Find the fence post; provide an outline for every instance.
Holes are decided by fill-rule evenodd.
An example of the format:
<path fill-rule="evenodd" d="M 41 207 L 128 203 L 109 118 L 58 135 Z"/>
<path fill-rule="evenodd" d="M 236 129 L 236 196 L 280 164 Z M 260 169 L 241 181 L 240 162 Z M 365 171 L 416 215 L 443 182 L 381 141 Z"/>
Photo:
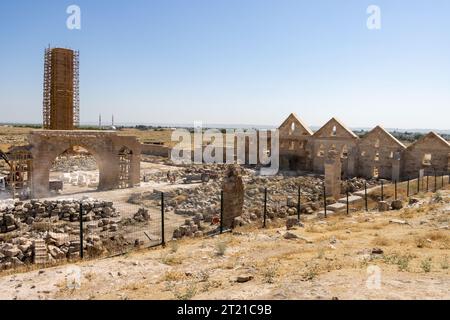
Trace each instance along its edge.
<path fill-rule="evenodd" d="M 444 174 L 442 174 L 441 181 L 441 188 L 444 188 Z"/>
<path fill-rule="evenodd" d="M 221 190 L 221 196 L 220 201 L 221 199 L 220 208 L 220 234 L 224 233 L 223 232 L 223 207 L 224 203 L 223 198 L 223 190 Z"/>
<path fill-rule="evenodd" d="M 394 180 L 395 195 L 394 199 L 395 198 L 396 201 L 397 199 L 397 180 Z"/>
<path fill-rule="evenodd" d="M 429 190 L 429 176 L 427 173 L 426 186 L 426 192 L 430 191 Z"/>
<path fill-rule="evenodd" d="M 417 177 L 417 193 L 420 193 L 420 172 Z"/>
<path fill-rule="evenodd" d="M 384 184 L 382 179 L 381 182 L 381 201 L 384 201 Z"/>
<path fill-rule="evenodd" d="M 300 220 L 300 215 L 301 203 L 300 205 L 301 201 L 301 187 L 299 184 L 298 189 L 298 193 L 297 210 L 297 215 L 299 222 Z"/>
<path fill-rule="evenodd" d="M 266 223 L 267 207 L 267 188 L 265 188 L 264 191 L 264 212 L 263 223 L 263 227 L 266 228 Z"/>
<path fill-rule="evenodd" d="M 365 180 L 364 184 L 365 198 L 365 209 L 367 213 L 368 210 L 368 206 L 367 191 L 367 183 Z"/>
<path fill-rule="evenodd" d="M 348 216 L 349 213 L 349 195 L 348 186 L 348 182 L 347 180 L 346 187 L 346 212 Z"/>
<path fill-rule="evenodd" d="M 437 175 L 435 171 L 434 179 L 435 177 L 434 181 L 435 179 L 435 185 L 434 192 L 438 191 L 437 190 Z"/>
<path fill-rule="evenodd" d="M 164 192 L 161 192 L 161 245 L 164 246 L 165 246 L 165 236 L 164 213 L 165 210 L 164 205 Z"/>
<path fill-rule="evenodd" d="M 407 197 L 409 197 L 410 185 L 410 181 L 408 177 L 407 184 Z"/>
<path fill-rule="evenodd" d="M 83 210 L 82 201 L 80 201 L 79 214 L 79 223 L 80 231 L 79 229 L 80 243 L 80 258 L 82 259 L 84 258 L 83 239 L 84 238 L 83 233 L 84 233 L 83 228 Z"/>
<path fill-rule="evenodd" d="M 323 189 L 324 205 L 324 217 L 327 218 L 327 205 L 326 190 L 325 184 L 324 182 Z"/>

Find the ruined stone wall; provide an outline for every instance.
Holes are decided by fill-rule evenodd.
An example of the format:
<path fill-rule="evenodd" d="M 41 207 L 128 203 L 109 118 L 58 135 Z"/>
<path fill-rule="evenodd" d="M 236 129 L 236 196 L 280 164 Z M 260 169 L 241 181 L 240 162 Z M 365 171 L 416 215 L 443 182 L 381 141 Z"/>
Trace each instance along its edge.
<path fill-rule="evenodd" d="M 450 172 L 450 144 L 438 135 L 432 132 L 427 135 L 407 148 L 403 144 L 382 128 L 378 126 L 361 139 L 334 117 L 312 135 L 300 120 L 291 114 L 279 128 L 280 136 L 280 170 L 303 170 L 323 174 L 326 156 L 330 150 L 336 149 L 340 155 L 342 176 L 349 178 L 357 176 L 368 178 L 375 177 L 392 180 L 402 180 L 418 176 L 419 170 L 424 169 L 426 174 Z M 295 132 L 295 126 L 301 123 L 302 133 Z"/>
<path fill-rule="evenodd" d="M 162 145 L 154 144 L 142 144 L 141 146 L 142 150 L 142 154 L 149 155 L 164 157 L 169 158 L 170 156 L 170 147 Z"/>
<path fill-rule="evenodd" d="M 359 175 L 368 178 L 376 177 L 393 180 L 398 180 L 400 172 L 397 168 L 402 164 L 400 162 L 403 157 L 405 147 L 394 140 L 387 134 L 380 130 L 374 130 L 359 141 L 358 148 L 358 171 Z"/>
<path fill-rule="evenodd" d="M 311 153 L 313 148 L 310 144 L 310 137 L 312 136 L 312 132 L 305 127 L 305 125 L 298 120 L 295 115 L 291 114 L 279 128 L 279 132 L 280 142 L 279 146 L 280 162 L 280 168 L 287 170 L 296 170 L 311 171 L 312 167 L 312 158 Z"/>
<path fill-rule="evenodd" d="M 335 137 L 321 138 L 317 138 L 313 137 L 313 145 L 314 149 L 313 154 L 313 171 L 317 173 L 324 173 L 324 167 L 325 157 L 328 152 L 333 149 L 337 150 L 340 155 L 342 163 L 342 174 L 345 176 L 352 177 L 357 175 L 356 169 L 356 165 L 358 160 L 357 156 L 357 143 L 356 139 Z"/>
<path fill-rule="evenodd" d="M 449 164 L 450 154 L 450 146 L 433 134 L 429 134 L 416 143 L 407 148 L 404 154 L 403 168 L 402 173 L 405 178 L 410 178 L 417 177 L 419 170 L 424 169 L 424 173 L 430 175 L 446 173 L 450 170 Z"/>

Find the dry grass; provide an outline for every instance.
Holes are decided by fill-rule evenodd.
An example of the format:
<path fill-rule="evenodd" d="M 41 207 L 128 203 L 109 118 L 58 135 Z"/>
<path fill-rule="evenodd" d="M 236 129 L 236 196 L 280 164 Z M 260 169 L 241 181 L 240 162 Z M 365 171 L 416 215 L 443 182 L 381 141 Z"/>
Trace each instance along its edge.
<path fill-rule="evenodd" d="M 170 266 L 183 264 L 182 263 L 182 258 L 173 253 L 162 253 L 161 256 L 161 261 L 162 263 Z"/>
<path fill-rule="evenodd" d="M 163 281 L 181 281 L 186 279 L 187 277 L 185 273 L 177 271 L 168 271 L 164 274 L 163 279 Z"/>
<path fill-rule="evenodd" d="M 386 237 L 384 236 L 378 236 L 372 240 L 371 244 L 375 246 L 380 246 L 384 247 L 389 246 L 392 244 L 392 241 Z"/>

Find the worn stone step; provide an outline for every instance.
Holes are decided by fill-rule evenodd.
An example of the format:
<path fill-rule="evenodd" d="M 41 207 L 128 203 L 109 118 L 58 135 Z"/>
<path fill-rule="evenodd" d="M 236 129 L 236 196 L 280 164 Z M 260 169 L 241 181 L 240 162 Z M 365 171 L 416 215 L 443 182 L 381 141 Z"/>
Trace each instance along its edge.
<path fill-rule="evenodd" d="M 369 188 L 367 189 L 367 193 L 368 195 L 372 193 L 379 192 L 379 190 L 382 188 L 379 186 L 374 186 L 376 187 Z M 365 195 L 365 191 L 363 190 L 359 190 L 361 191 L 354 192 L 353 195 L 358 195 L 356 196 L 364 197 Z"/>
<path fill-rule="evenodd" d="M 355 195 L 349 196 L 349 200 L 348 198 L 349 204 L 352 204 L 359 201 L 363 200 L 363 197 Z M 347 202 L 347 201 L 346 197 L 342 198 L 337 201 L 340 203 L 346 204 Z"/>
<path fill-rule="evenodd" d="M 327 206 L 327 210 L 333 211 L 334 212 L 338 212 L 346 210 L 346 204 L 340 203 L 338 202 Z"/>

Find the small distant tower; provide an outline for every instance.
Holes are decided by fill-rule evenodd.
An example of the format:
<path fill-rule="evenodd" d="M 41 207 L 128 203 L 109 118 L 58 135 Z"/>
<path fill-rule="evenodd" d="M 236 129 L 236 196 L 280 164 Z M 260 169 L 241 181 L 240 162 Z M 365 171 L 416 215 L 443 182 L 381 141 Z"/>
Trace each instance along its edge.
<path fill-rule="evenodd" d="M 114 116 L 112 113 L 112 117 L 111 126 L 114 127 Z"/>
<path fill-rule="evenodd" d="M 102 127 L 102 123 L 101 114 L 99 114 L 99 123 L 98 126 L 100 130 Z"/>
<path fill-rule="evenodd" d="M 43 125 L 44 129 L 57 130 L 72 130 L 79 126 L 79 52 L 63 48 L 49 48 L 45 49 L 43 101 Z"/>

